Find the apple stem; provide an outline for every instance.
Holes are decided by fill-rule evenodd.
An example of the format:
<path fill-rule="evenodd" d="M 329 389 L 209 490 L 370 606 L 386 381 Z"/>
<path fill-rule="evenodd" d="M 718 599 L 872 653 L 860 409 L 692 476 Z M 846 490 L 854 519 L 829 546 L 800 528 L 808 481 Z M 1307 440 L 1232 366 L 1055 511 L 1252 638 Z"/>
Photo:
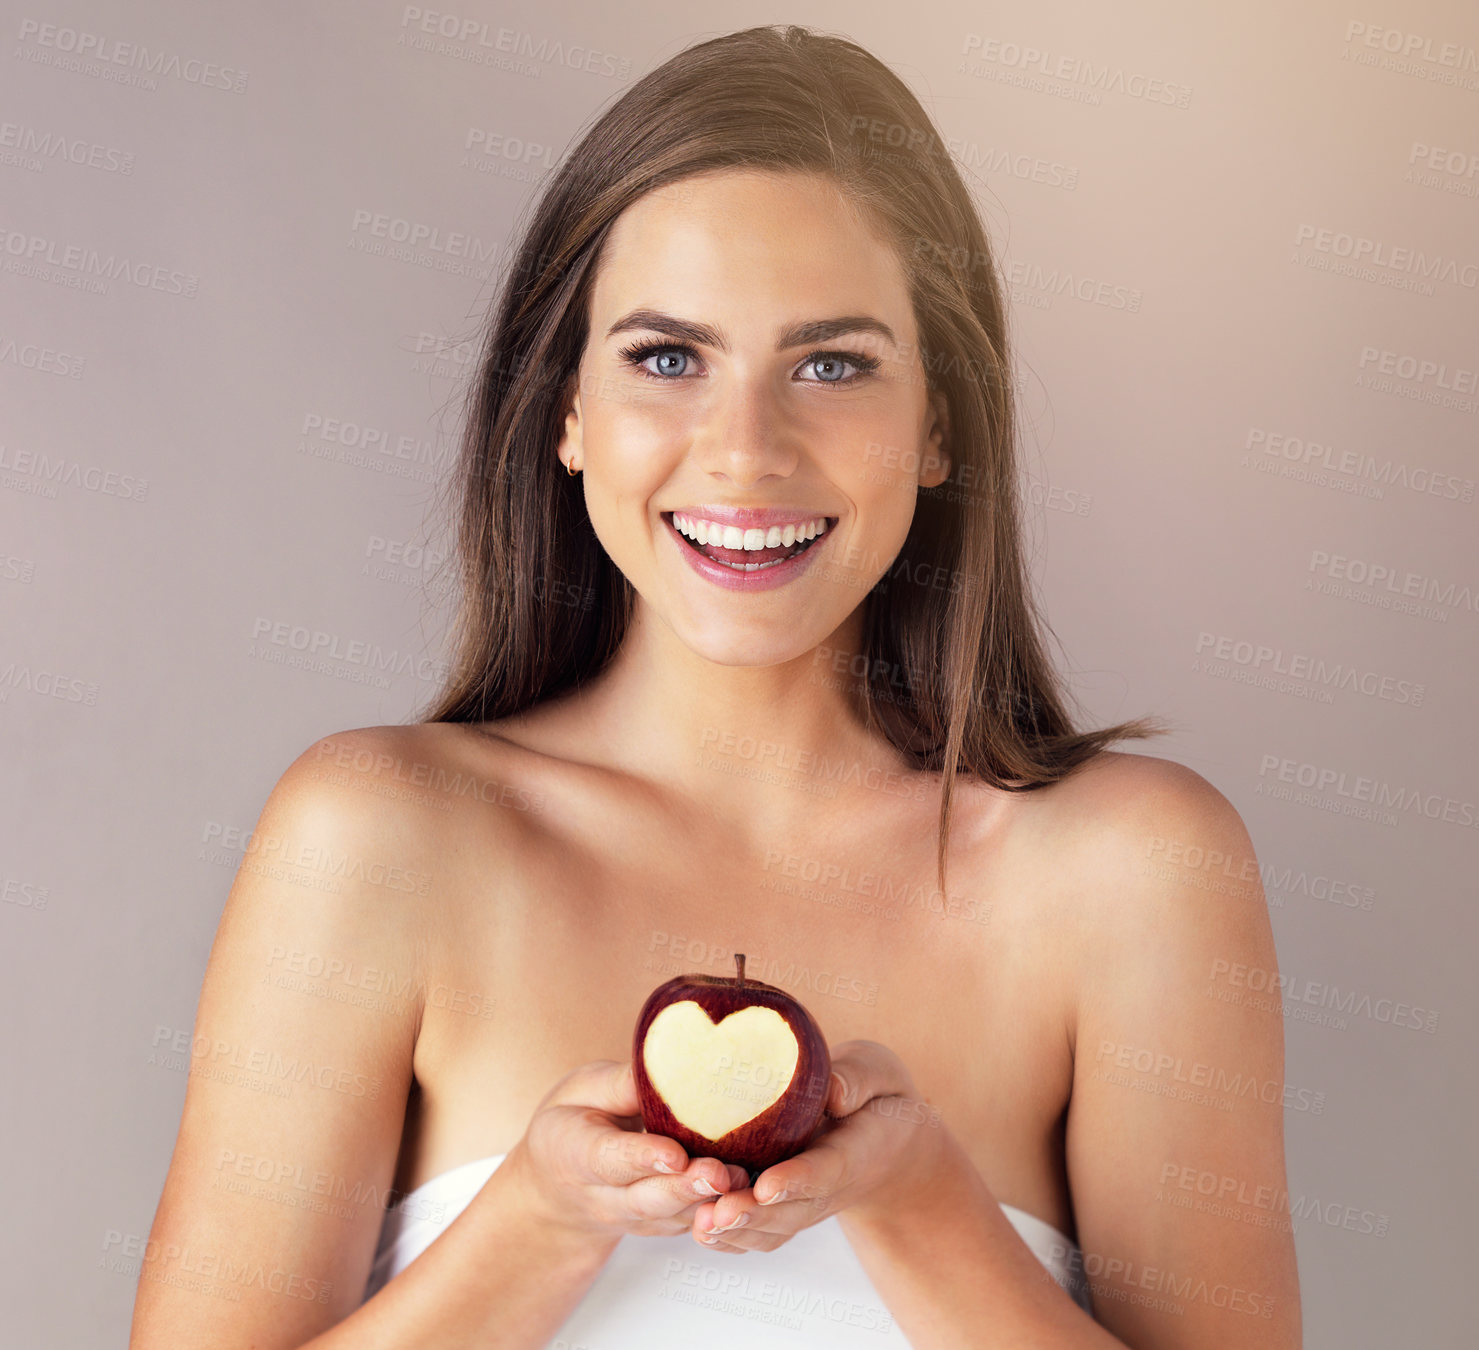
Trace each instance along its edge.
<path fill-rule="evenodd" d="M 745 973 L 745 954 L 736 953 L 737 979 L 737 987 L 742 987 L 744 983 Z"/>

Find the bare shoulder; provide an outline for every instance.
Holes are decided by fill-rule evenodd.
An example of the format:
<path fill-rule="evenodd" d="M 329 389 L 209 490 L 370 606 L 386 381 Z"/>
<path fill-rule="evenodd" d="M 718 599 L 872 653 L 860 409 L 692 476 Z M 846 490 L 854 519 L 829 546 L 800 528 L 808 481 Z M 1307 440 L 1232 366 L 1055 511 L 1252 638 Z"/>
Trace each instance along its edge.
<path fill-rule="evenodd" d="M 333 732 L 311 743 L 282 771 L 262 807 L 220 922 L 214 960 L 227 958 L 253 937 L 265 914 L 289 910 L 275 921 L 307 940 L 395 957 L 397 966 L 420 960 L 428 914 L 437 898 L 439 860 L 449 840 L 445 812 L 427 808 L 436 797 L 416 785 L 418 766 L 432 766 L 445 759 L 439 744 L 416 726 L 372 726 Z M 410 1000 L 412 1039 L 420 1019 L 419 1000 Z"/>
<path fill-rule="evenodd" d="M 1246 960 L 1273 963 L 1273 940 L 1254 846 L 1244 821 L 1228 797 L 1200 773 L 1176 761 L 1147 755 L 1106 752 L 1043 792 L 1032 831 L 1033 843 L 1070 891 L 1080 941 L 1081 997 L 1117 978 L 1137 979 L 1170 963 L 1198 961 L 1209 951 L 1235 953 Z"/>
<path fill-rule="evenodd" d="M 495 829 L 497 820 L 538 810 L 539 789 L 527 771 L 528 754 L 512 743 L 475 725 L 451 723 L 421 723 L 358 728 L 326 735 L 306 749 L 284 777 L 286 791 L 316 791 L 323 801 L 396 833 L 397 838 L 410 846 L 419 838 L 437 846 L 474 816 L 480 829 Z"/>
<path fill-rule="evenodd" d="M 1176 761 L 1148 755 L 1106 751 L 1098 755 L 1060 781 L 1039 792 L 1038 828 L 1070 857 L 1097 869 L 1182 862 L 1196 850 L 1219 852 L 1218 845 L 1236 853 L 1240 872 L 1251 859 L 1251 845 L 1242 818 L 1227 797 L 1202 774 Z M 1217 857 L 1212 865 L 1221 869 L 1225 860 Z"/>
<path fill-rule="evenodd" d="M 492 736 L 479 736 L 474 728 L 456 723 L 412 723 L 361 727 L 330 733 L 317 740 L 301 754 L 290 770 L 301 781 L 327 780 L 337 773 L 354 772 L 390 781 L 424 786 L 441 776 L 438 772 L 480 756 L 495 756 L 503 742 Z"/>
<path fill-rule="evenodd" d="M 1201 774 L 1175 760 L 1151 755 L 1104 750 L 1045 791 L 1067 806 L 1097 808 L 1095 814 L 1099 819 L 1139 809 L 1164 809 L 1174 803 L 1216 811 L 1219 804 L 1231 809 L 1222 793 Z"/>
<path fill-rule="evenodd" d="M 423 723 L 359 727 L 331 733 L 310 744 L 282 774 L 262 813 L 256 862 L 291 871 L 301 884 L 340 894 L 351 888 L 380 900 L 380 925 L 419 960 L 437 965 L 462 929 L 461 902 L 474 891 L 485 906 L 499 891 L 488 879 L 505 875 L 504 865 L 534 839 L 546 796 L 520 749 L 463 724 Z"/>

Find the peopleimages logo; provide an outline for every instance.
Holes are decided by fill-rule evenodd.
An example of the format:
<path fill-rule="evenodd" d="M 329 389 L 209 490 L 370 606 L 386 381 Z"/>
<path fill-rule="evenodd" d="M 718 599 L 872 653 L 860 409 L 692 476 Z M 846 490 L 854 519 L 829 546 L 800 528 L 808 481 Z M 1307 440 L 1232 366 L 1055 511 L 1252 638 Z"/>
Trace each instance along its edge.
<path fill-rule="evenodd" d="M 537 75 L 539 66 L 558 65 L 571 69 L 625 80 L 630 71 L 630 59 L 576 43 L 570 44 L 516 29 L 493 26 L 483 20 L 416 6 L 403 7 L 397 44 L 478 63 Z"/>
<path fill-rule="evenodd" d="M 1431 145 L 1421 141 L 1413 141 L 1408 156 L 1409 171 L 1408 181 L 1412 180 L 1414 170 L 1441 176 L 1465 195 L 1475 195 L 1479 190 L 1473 183 L 1463 184 L 1462 179 L 1479 180 L 1479 155 L 1463 150 Z"/>
<path fill-rule="evenodd" d="M 44 131 L 22 123 L 0 122 L 0 163 L 19 162 L 28 168 L 43 169 L 48 160 L 63 160 L 72 164 L 129 176 L 133 172 L 135 157 L 133 153 L 66 135 L 51 129 Z"/>
<path fill-rule="evenodd" d="M 1199 661 L 1207 660 L 1209 672 L 1216 673 L 1211 662 L 1229 663 L 1250 672 L 1283 676 L 1294 681 L 1304 681 L 1323 690 L 1333 689 L 1356 693 L 1414 707 L 1422 706 L 1425 696 L 1425 684 L 1338 662 L 1328 663 L 1322 658 L 1269 645 L 1205 632 L 1198 633 L 1195 649 Z"/>
<path fill-rule="evenodd" d="M 120 278 L 138 287 L 191 298 L 197 295 L 199 279 L 196 275 L 114 253 L 105 254 L 93 247 L 26 233 L 0 222 L 0 262 L 6 272 L 32 276 L 95 293 L 108 293 L 110 281 Z"/>
<path fill-rule="evenodd" d="M 1021 75 L 1011 82 L 1058 93 L 1058 86 L 1081 93 L 1097 103 L 1102 94 L 1115 93 L 1154 104 L 1160 104 L 1187 109 L 1193 91 L 1190 87 L 1105 62 L 1098 66 L 1091 60 L 1075 56 L 1057 55 L 1031 45 L 971 33 L 964 36 L 961 73 L 980 73 L 984 67 L 995 65 Z"/>
<path fill-rule="evenodd" d="M 1454 283 L 1471 289 L 1479 286 L 1479 263 L 1455 259 L 1409 247 L 1395 246 L 1364 236 L 1309 224 L 1300 224 L 1296 229 L 1295 248 L 1307 245 L 1318 254 L 1327 254 L 1354 264 Z"/>
<path fill-rule="evenodd" d="M 1163 1164 L 1157 1199 L 1258 1226 L 1276 1226 L 1292 1232 L 1292 1219 L 1314 1216 L 1322 1224 L 1380 1238 L 1389 1232 L 1389 1215 L 1307 1195 L 1293 1196 L 1286 1190 L 1174 1161 Z M 1190 1194 L 1176 1196 L 1176 1188 Z"/>
<path fill-rule="evenodd" d="M 16 48 L 16 55 L 35 62 L 92 75 L 120 83 L 141 84 L 150 89 L 157 87 L 156 77 L 181 79 L 185 82 L 239 94 L 245 92 L 249 73 L 217 64 L 83 30 L 23 18 L 17 34 L 18 43 L 27 45 Z"/>
<path fill-rule="evenodd" d="M 1470 88 L 1479 87 L 1474 77 L 1479 71 L 1479 52 L 1472 46 L 1450 41 L 1436 41 L 1430 36 L 1353 20 L 1348 22 L 1345 37 L 1348 48 L 1354 46 L 1368 48 L 1366 53 L 1358 52 L 1355 58 L 1360 64 L 1375 64 L 1379 55 L 1382 66 L 1439 82 Z"/>
<path fill-rule="evenodd" d="M 457 258 L 469 258 L 485 264 L 496 256 L 500 246 L 463 231 L 444 229 L 440 226 L 421 221 L 415 221 L 359 207 L 353 211 L 352 232 L 365 234 L 371 237 Z"/>
<path fill-rule="evenodd" d="M 347 639 L 343 635 L 258 616 L 253 623 L 252 644 L 254 648 L 259 644 L 305 655 L 321 663 L 340 662 L 351 667 L 358 666 L 379 674 L 410 675 L 427 682 L 440 682 L 447 678 L 448 666 L 444 659 L 433 659 L 421 653 L 382 648 L 378 643 L 356 639 Z"/>
<path fill-rule="evenodd" d="M 58 485 L 72 487 L 129 500 L 142 501 L 147 495 L 150 480 L 135 477 L 45 452 L 11 448 L 0 441 L 0 485 L 14 487 L 46 497 L 56 497 Z"/>
<path fill-rule="evenodd" d="M 1341 988 L 1334 984 L 1228 961 L 1224 958 L 1214 958 L 1210 974 L 1211 981 L 1225 980 L 1229 986 L 1255 994 L 1267 993 L 1283 1003 L 1285 1014 L 1289 1014 L 1291 1004 L 1304 1005 L 1352 1016 L 1362 1016 L 1375 1021 L 1434 1034 L 1439 1022 L 1439 1012 L 1385 996 L 1372 997 L 1371 993 Z"/>
<path fill-rule="evenodd" d="M 1316 584 L 1313 577 L 1307 579 L 1305 588 L 1327 594 L 1340 594 L 1339 588 L 1328 584 L 1338 582 L 1407 600 L 1479 613 L 1479 590 L 1470 585 L 1451 582 L 1444 583 L 1435 578 L 1397 568 L 1387 563 L 1375 563 L 1315 548 L 1311 554 L 1307 571 L 1323 575 L 1329 581 Z"/>
<path fill-rule="evenodd" d="M 1138 314 L 1144 297 L 1139 289 L 1084 275 L 1060 267 L 1045 268 L 1039 263 L 1017 259 L 1003 258 L 1000 269 L 1003 278 L 1013 289 L 1014 297 L 1041 309 L 1050 307 L 1052 297 L 1065 294 L 1083 302 Z"/>
<path fill-rule="evenodd" d="M 1458 368 L 1450 374 L 1447 364 L 1434 360 L 1367 346 L 1362 349 L 1359 363 L 1362 370 L 1374 365 L 1378 372 L 1420 382 L 1432 381 L 1438 388 L 1460 393 L 1475 393 L 1479 388 L 1479 370 Z"/>
<path fill-rule="evenodd" d="M 1463 368 L 1450 369 L 1448 363 L 1430 358 L 1364 346 L 1361 353 L 1356 386 L 1467 413 L 1479 412 L 1479 371 Z M 1462 501 L 1472 501 L 1474 485 L 1472 480 L 1463 480 Z M 1440 495 L 1440 487 L 1430 486 L 1429 491 Z M 1442 489 L 1441 495 L 1452 496 L 1451 492 Z M 1428 475 L 1433 480 L 1444 475 Z"/>
<path fill-rule="evenodd" d="M 1266 460 L 1343 480 L 1342 487 L 1350 492 L 1381 497 L 1386 487 L 1397 487 L 1422 495 L 1471 505 L 1475 496 L 1475 479 L 1406 464 L 1358 450 L 1338 448 L 1332 444 L 1267 428 L 1249 427 L 1243 448 L 1257 460 Z M 1407 362 L 1386 361 L 1387 355 L 1365 347 L 1359 363 L 1363 371 L 1373 364 L 1384 370 L 1389 364 L 1395 372 L 1408 370 Z M 1438 387 L 1448 389 L 1455 386 L 1441 384 L 1447 368 L 1431 362 L 1414 362 L 1411 375 L 1404 374 L 1399 377 L 1419 379 L 1437 373 Z M 1465 380 L 1467 389 L 1472 390 L 1474 372 L 1458 371 L 1454 381 Z M 1367 493 L 1368 485 L 1376 491 Z"/>
<path fill-rule="evenodd" d="M 0 362 L 40 373 L 50 374 L 65 378 L 81 378 L 86 358 L 32 342 L 23 343 L 4 335 L 0 335 Z"/>
<path fill-rule="evenodd" d="M 1333 794 L 1326 802 L 1314 801 L 1307 804 L 1334 806 L 1341 814 L 1364 815 L 1374 811 L 1417 814 L 1429 819 L 1458 824 L 1466 828 L 1479 828 L 1479 805 L 1436 792 L 1425 792 L 1414 786 L 1392 784 L 1382 779 L 1352 774 L 1345 770 L 1298 761 L 1271 753 L 1261 756 L 1257 789 L 1260 794 L 1281 798 L 1291 796 L 1285 785 L 1296 785 L 1316 794 Z"/>
<path fill-rule="evenodd" d="M 11 693 L 18 690 L 46 698 L 54 698 L 61 701 L 94 706 L 98 702 L 99 685 L 82 677 L 57 672 L 44 667 L 37 668 L 13 661 L 0 665 L 0 704 L 7 702 Z"/>

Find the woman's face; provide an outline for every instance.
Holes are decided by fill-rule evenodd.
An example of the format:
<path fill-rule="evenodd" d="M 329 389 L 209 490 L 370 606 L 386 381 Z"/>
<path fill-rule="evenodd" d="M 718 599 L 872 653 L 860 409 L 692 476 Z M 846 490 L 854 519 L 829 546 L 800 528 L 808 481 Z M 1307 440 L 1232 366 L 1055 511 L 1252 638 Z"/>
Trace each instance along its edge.
<path fill-rule="evenodd" d="M 917 486 L 943 482 L 950 464 L 941 452 L 943 401 L 927 390 L 904 272 L 895 252 L 847 208 L 828 179 L 796 173 L 726 171 L 702 174 L 648 194 L 629 207 L 613 225 L 593 289 L 586 347 L 559 454 L 581 470 L 588 512 L 600 542 L 646 603 L 693 652 L 727 665 L 770 665 L 803 655 L 835 634 L 897 557 L 912 522 Z M 809 521 L 827 525 L 799 554 Z M 679 530 L 705 538 L 702 554 Z"/>

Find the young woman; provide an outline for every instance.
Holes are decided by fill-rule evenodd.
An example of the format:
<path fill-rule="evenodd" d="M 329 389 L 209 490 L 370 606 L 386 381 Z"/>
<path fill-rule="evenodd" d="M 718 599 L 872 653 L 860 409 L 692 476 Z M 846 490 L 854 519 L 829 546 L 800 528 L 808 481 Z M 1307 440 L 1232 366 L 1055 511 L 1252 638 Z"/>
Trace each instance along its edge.
<path fill-rule="evenodd" d="M 853 44 L 793 27 L 750 29 L 692 47 L 637 83 L 595 124 L 543 192 L 490 325 L 459 473 L 462 610 L 454 679 L 422 723 L 328 736 L 289 768 L 271 795 L 230 896 L 204 981 L 183 1122 L 143 1266 L 133 1347 L 818 1346 L 1293 1347 L 1300 1343 L 1299 1295 L 1284 1196 L 1282 1018 L 1216 997 L 1215 971 L 1276 965 L 1252 848 L 1238 814 L 1211 784 L 1175 762 L 1106 749 L 1150 722 L 1077 732 L 1039 637 L 1019 541 L 1012 380 L 1001 291 L 972 201 L 924 111 L 897 77 Z M 813 1012 L 834 1058 L 824 1130 L 808 1149 L 756 1176 L 642 1130 L 629 1052 L 644 997 L 675 972 L 731 973 L 734 952 Z"/>

